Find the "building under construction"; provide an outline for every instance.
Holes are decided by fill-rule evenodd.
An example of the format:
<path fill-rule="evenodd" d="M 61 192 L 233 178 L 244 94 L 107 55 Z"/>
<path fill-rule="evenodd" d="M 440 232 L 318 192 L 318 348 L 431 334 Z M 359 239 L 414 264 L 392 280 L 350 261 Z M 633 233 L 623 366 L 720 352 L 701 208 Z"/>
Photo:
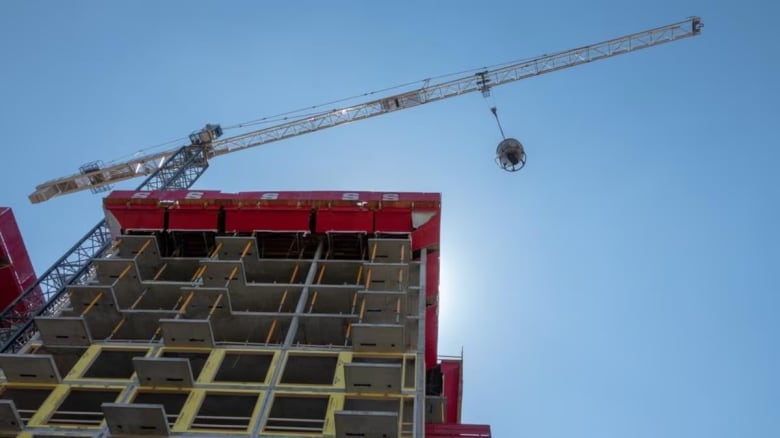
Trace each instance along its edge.
<path fill-rule="evenodd" d="M 437 357 L 440 195 L 428 193 L 256 192 L 234 194 L 180 190 L 176 191 L 115 191 L 103 200 L 108 224 L 114 238 L 107 256 L 95 260 L 87 281 L 69 286 L 57 312 L 35 318 L 36 333 L 17 353 L 0 355 L 0 365 L 5 375 L 0 404 L 0 427 L 6 435 L 35 436 L 210 435 L 378 437 L 490 437 L 489 426 L 461 425 L 462 359 Z"/>
<path fill-rule="evenodd" d="M 489 426 L 461 424 L 462 358 L 441 358 L 437 352 L 440 194 L 424 193 L 324 192 L 253 192 L 233 194 L 189 190 L 216 157 L 300 135 L 473 92 L 487 96 L 497 86 L 699 35 L 703 24 L 699 16 L 585 46 L 498 66 L 421 81 L 418 87 L 346 107 L 287 113 L 280 124 L 225 138 L 220 124 L 209 124 L 189 136 L 190 144 L 109 164 L 94 162 L 82 166 L 77 174 L 41 183 L 29 197 L 34 204 L 82 190 L 109 191 L 111 184 L 144 176 L 137 191 L 114 191 L 104 199 L 106 216 L 38 278 L 17 275 L 31 270 L 29 260 L 12 268 L 0 252 L 0 279 L 9 285 L 0 294 L 7 304 L 0 317 L 0 370 L 0 435 L 35 437 L 68 436 L 228 436 L 379 438 L 404 437 L 490 437 Z M 518 140 L 506 137 L 496 149 L 495 160 L 503 170 L 515 172 L 525 166 L 525 150 Z M 491 109 L 503 138 L 504 134 L 495 108 Z"/>

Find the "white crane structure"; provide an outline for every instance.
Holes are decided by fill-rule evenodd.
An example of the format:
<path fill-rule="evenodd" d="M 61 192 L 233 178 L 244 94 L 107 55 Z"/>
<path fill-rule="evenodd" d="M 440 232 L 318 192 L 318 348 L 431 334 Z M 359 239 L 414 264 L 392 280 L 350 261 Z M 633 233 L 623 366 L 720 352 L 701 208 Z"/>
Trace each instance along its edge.
<path fill-rule="evenodd" d="M 685 20 L 601 42 L 480 71 L 474 74 L 440 82 L 424 81 L 421 87 L 352 106 L 328 110 L 284 121 L 280 124 L 228 138 L 221 138 L 222 128 L 218 125 L 209 125 L 189 136 L 190 144 L 104 166 L 98 162 L 83 166 L 80 173 L 40 184 L 29 197 L 31 202 L 38 203 L 60 196 L 87 189 L 97 192 L 107 190 L 113 183 L 147 175 L 137 190 L 185 189 L 191 187 L 208 166 L 210 158 L 348 123 L 477 91 L 487 96 L 493 87 L 611 57 L 699 35 L 703 26 L 700 17 L 691 17 Z M 48 269 L 33 286 L 17 297 L 0 315 L 0 340 L 2 353 L 18 351 L 36 332 L 33 317 L 54 314 L 67 303 L 66 286 L 88 282 L 93 260 L 109 252 L 111 237 L 105 221 L 101 221 Z"/>
<path fill-rule="evenodd" d="M 203 156 L 207 160 L 217 156 L 348 123 L 476 91 L 486 94 L 494 87 L 539 75 L 697 35 L 701 31 L 702 22 L 697 16 L 684 21 L 549 55 L 544 55 L 528 60 L 439 83 L 424 83 L 421 88 L 347 107 L 334 109 L 313 115 L 309 115 L 273 126 L 224 139 L 218 139 L 222 133 L 219 125 L 208 125 L 202 130 L 190 136 L 191 144 L 184 147 Z M 42 202 L 57 196 L 87 189 L 96 190 L 116 182 L 154 173 L 181 148 L 174 149 L 138 157 L 105 167 L 95 164 L 83 167 L 81 173 L 40 184 L 28 198 L 34 203 Z"/>

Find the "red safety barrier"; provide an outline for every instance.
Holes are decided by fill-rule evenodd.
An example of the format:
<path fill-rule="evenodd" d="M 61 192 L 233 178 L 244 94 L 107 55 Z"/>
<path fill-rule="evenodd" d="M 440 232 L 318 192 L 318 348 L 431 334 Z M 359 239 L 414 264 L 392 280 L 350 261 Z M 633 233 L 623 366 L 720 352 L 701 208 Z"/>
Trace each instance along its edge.
<path fill-rule="evenodd" d="M 160 200 L 160 191 L 115 191 L 108 195 L 104 200 L 104 207 L 113 217 L 122 229 L 127 230 L 160 230 L 164 229 L 165 221 L 165 209 L 159 206 Z"/>
<path fill-rule="evenodd" d="M 164 229 L 165 210 L 155 205 L 131 205 L 127 206 L 123 205 L 106 205 L 105 207 L 114 217 L 122 229 L 127 230 L 160 230 Z"/>
<path fill-rule="evenodd" d="M 225 232 L 239 232 L 267 231 L 278 232 L 310 232 L 311 208 L 282 207 L 251 207 L 228 206 L 225 209 Z"/>
<path fill-rule="evenodd" d="M 216 191 L 177 190 L 163 191 L 119 191 L 111 192 L 104 200 L 105 207 L 123 230 L 160 230 L 166 227 L 171 230 L 219 230 L 219 215 L 222 208 L 225 212 L 225 232 L 271 231 L 276 232 L 318 232 L 411 233 L 417 224 L 417 249 L 437 244 L 439 236 L 439 221 L 437 213 L 440 207 L 441 195 L 437 193 L 410 193 L 313 191 L 301 192 L 242 192 L 233 194 Z M 313 211 L 316 226 L 311 230 L 311 215 Z"/>
<path fill-rule="evenodd" d="M 159 192 L 160 206 L 168 208 L 168 229 L 175 231 L 218 231 L 218 218 L 221 205 L 225 200 L 225 195 L 218 191 L 202 191 L 175 190 L 171 191 Z"/>
<path fill-rule="evenodd" d="M 335 207 L 330 209 L 317 209 L 315 219 L 315 232 L 319 233 L 336 232 L 364 232 L 369 234 L 374 232 L 374 212 L 360 207 Z"/>
<path fill-rule="evenodd" d="M 175 231 L 216 231 L 218 227 L 219 206 L 193 206 L 182 205 L 169 208 L 168 213 L 168 229 Z"/>
<path fill-rule="evenodd" d="M 377 233 L 407 233 L 413 230 L 411 210 L 406 208 L 391 208 L 378 209 L 374 214 L 374 228 Z"/>

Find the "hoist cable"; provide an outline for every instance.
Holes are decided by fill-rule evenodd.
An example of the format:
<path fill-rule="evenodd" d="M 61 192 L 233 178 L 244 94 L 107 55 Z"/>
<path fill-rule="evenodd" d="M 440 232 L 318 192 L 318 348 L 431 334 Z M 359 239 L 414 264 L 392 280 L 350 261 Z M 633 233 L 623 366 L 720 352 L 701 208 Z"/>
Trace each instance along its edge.
<path fill-rule="evenodd" d="M 491 108 L 491 112 L 492 112 L 495 118 L 497 123 L 503 139 L 506 139 L 503 129 L 498 116 L 497 113 L 497 109 L 495 106 Z"/>

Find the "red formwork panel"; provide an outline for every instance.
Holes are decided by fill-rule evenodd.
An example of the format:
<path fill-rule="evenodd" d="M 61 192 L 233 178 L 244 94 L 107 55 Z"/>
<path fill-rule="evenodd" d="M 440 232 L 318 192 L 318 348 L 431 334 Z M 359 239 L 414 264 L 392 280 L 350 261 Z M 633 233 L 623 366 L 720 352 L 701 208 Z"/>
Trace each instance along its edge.
<path fill-rule="evenodd" d="M 113 204 L 105 204 L 105 208 L 112 214 L 123 230 L 162 230 L 164 227 L 165 213 L 165 209 L 161 208 L 156 205 L 135 205 Z"/>
<path fill-rule="evenodd" d="M 440 237 L 440 217 L 437 211 L 431 218 L 417 227 L 412 233 L 412 249 L 415 250 L 431 247 L 439 245 Z"/>
<path fill-rule="evenodd" d="M 375 223 L 374 228 L 377 233 L 407 233 L 412 231 L 412 217 L 410 209 L 402 208 L 383 208 L 375 211 L 374 216 Z"/>
<path fill-rule="evenodd" d="M 159 191 L 128 191 L 120 190 L 111 192 L 104 200 L 104 209 L 113 216 L 121 229 L 128 230 L 162 230 L 164 227 L 165 215 L 165 209 L 159 206 Z"/>
<path fill-rule="evenodd" d="M 172 230 L 216 230 L 218 226 L 218 216 L 223 196 L 220 191 L 168 190 L 156 191 L 113 191 L 104 201 L 104 206 L 115 217 L 121 228 L 128 230 L 162 230 L 165 225 L 166 208 L 169 209 L 168 228 Z"/>
<path fill-rule="evenodd" d="M 175 231 L 213 231 L 218 229 L 218 219 L 220 206 L 210 205 L 197 206 L 193 205 L 181 205 L 168 208 L 168 229 Z"/>
<path fill-rule="evenodd" d="M 443 378 L 443 395 L 447 401 L 446 408 L 445 423 L 460 423 L 460 413 L 462 390 L 462 361 L 458 359 L 442 359 L 440 365 Z"/>
<path fill-rule="evenodd" d="M 155 192 L 151 191 L 125 190 L 114 190 L 108 195 L 104 199 L 104 203 L 125 203 L 135 199 L 147 199 Z"/>
<path fill-rule="evenodd" d="M 225 232 L 246 232 L 261 231 L 284 232 L 311 232 L 310 225 L 312 210 L 308 208 L 282 207 L 225 207 Z"/>
<path fill-rule="evenodd" d="M 105 198 L 104 207 L 114 215 L 123 229 L 161 229 L 164 221 L 165 209 L 169 211 L 169 228 L 184 230 L 215 229 L 212 219 L 217 206 L 236 212 L 226 218 L 227 231 L 246 230 L 332 232 L 363 232 L 410 233 L 416 226 L 418 233 L 417 243 L 427 247 L 438 243 L 438 213 L 442 196 L 438 193 L 309 191 L 305 192 L 242 192 L 234 194 L 216 191 L 173 190 L 169 191 L 114 191 Z M 297 209 L 315 210 L 315 230 L 309 228 L 310 219 L 305 218 L 306 213 Z M 281 208 L 272 212 L 248 210 L 253 209 Z M 260 224 L 248 225 L 256 219 Z"/>
<path fill-rule="evenodd" d="M 436 365 L 438 356 L 438 305 L 434 304 L 426 307 L 425 324 L 425 337 L 426 341 L 425 350 L 425 361 L 426 369 L 430 368 Z"/>
<path fill-rule="evenodd" d="M 335 207 L 327 209 L 316 209 L 315 232 L 319 233 L 336 232 L 358 232 L 373 233 L 374 229 L 374 212 L 360 207 Z"/>
<path fill-rule="evenodd" d="M 425 425 L 425 436 L 428 438 L 492 438 L 490 425 L 462 424 L 443 424 L 429 423 Z"/>
<path fill-rule="evenodd" d="M 3 309 L 19 295 L 36 282 L 36 275 L 16 221 L 11 209 L 6 207 L 0 207 L 0 272 L 0 305 Z M 33 301 L 42 301 L 43 297 L 39 288 L 29 299 Z"/>

